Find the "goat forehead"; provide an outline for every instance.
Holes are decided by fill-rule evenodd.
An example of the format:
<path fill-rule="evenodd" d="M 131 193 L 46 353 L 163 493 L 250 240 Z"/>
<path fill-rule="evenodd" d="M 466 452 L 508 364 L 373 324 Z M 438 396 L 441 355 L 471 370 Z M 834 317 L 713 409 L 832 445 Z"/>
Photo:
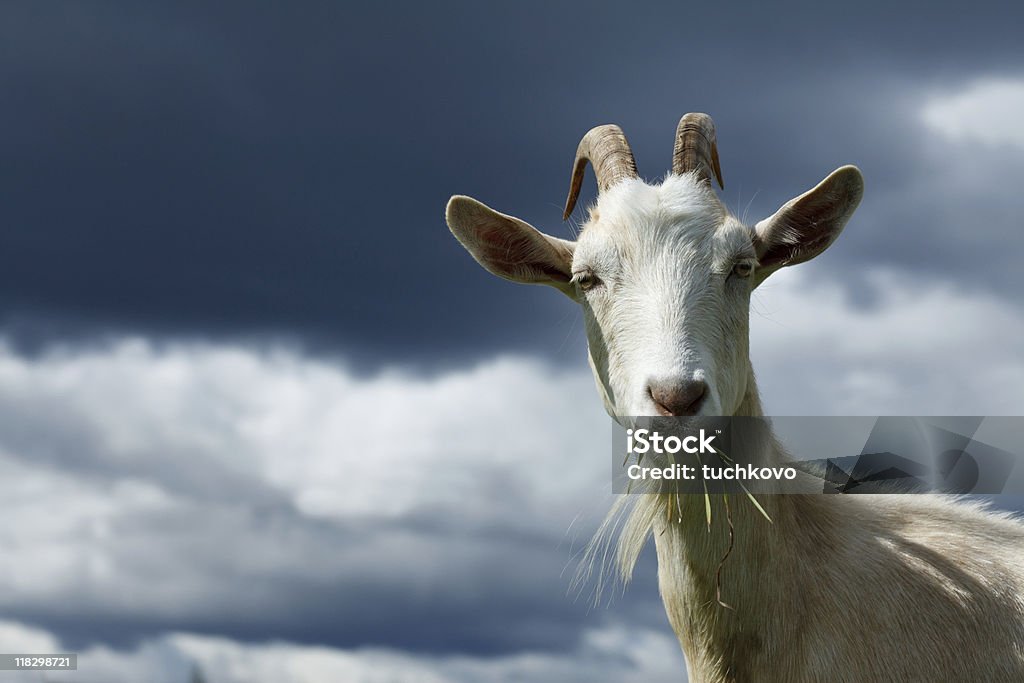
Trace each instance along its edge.
<path fill-rule="evenodd" d="M 591 213 L 592 218 L 588 227 L 619 227 L 641 232 L 664 232 L 669 226 L 694 226 L 700 223 L 709 230 L 722 219 L 726 213 L 715 195 L 707 186 L 694 182 L 687 176 L 669 176 L 662 184 L 650 185 L 639 179 L 630 179 L 619 183 L 600 195 Z"/>
<path fill-rule="evenodd" d="M 750 244 L 749 231 L 730 215 L 707 186 L 696 182 L 688 176 L 669 176 L 661 185 L 650 185 L 638 179 L 623 181 L 600 196 L 580 237 L 577 252 L 579 257 L 595 261 L 595 266 L 614 261 L 622 268 L 645 270 L 644 266 L 665 265 L 669 262 L 692 269 L 703 265 L 712 267 L 726 254 L 742 250 Z"/>

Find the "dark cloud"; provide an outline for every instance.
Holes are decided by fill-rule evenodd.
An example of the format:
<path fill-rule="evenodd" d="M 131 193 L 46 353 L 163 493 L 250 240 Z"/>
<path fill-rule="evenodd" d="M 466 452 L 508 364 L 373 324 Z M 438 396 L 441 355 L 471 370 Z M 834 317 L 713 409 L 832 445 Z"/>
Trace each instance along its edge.
<path fill-rule="evenodd" d="M 101 643 L 130 648 L 143 639 L 171 631 L 216 635 L 256 643 L 274 640 L 350 648 L 386 646 L 420 653 L 494 655 L 530 650 L 549 652 L 571 651 L 585 630 L 609 623 L 625 623 L 637 628 L 668 628 L 653 583 L 653 566 L 646 562 L 636 592 L 642 597 L 622 610 L 591 609 L 587 600 L 572 601 L 564 574 L 567 553 L 543 538 L 526 542 L 506 533 L 418 534 L 412 544 L 420 548 L 432 546 L 433 552 L 419 559 L 401 548 L 400 538 L 411 536 L 410 530 L 373 522 L 351 525 L 316 524 L 296 517 L 275 516 L 254 519 L 212 506 L 195 506 L 190 512 L 136 520 L 136 532 L 126 526 L 117 530 L 126 537 L 123 555 L 136 554 L 134 561 L 120 557 L 122 591 L 141 591 L 131 605 L 112 598 L 109 591 L 83 580 L 79 595 L 51 601 L 5 600 L 4 616 L 55 633 L 68 648 L 82 649 Z M 371 572 L 358 572 L 346 566 L 346 558 L 359 554 L 359 543 L 381 551 Z M 267 545 L 281 556 L 278 567 L 266 569 Z M 138 535 L 142 529 L 155 540 L 147 545 Z M 160 596 L 166 590 L 178 597 Z"/>
<path fill-rule="evenodd" d="M 120 329 L 207 335 L 284 334 L 321 348 L 342 347 L 371 364 L 387 359 L 448 361 L 505 347 L 555 353 L 572 328 L 572 314 L 552 293 L 491 281 L 460 250 L 443 227 L 442 208 L 450 193 L 469 193 L 557 234 L 568 235 L 558 216 L 574 142 L 590 124 L 619 120 L 631 136 L 643 173 L 657 178 L 667 166 L 672 126 L 686 109 L 710 110 L 718 119 L 729 203 L 758 217 L 844 162 L 861 163 L 869 179 L 869 197 L 842 260 L 855 266 L 887 259 L 907 268 L 920 265 L 920 254 L 899 241 L 876 247 L 886 231 L 917 239 L 944 217 L 902 208 L 889 198 L 916 184 L 924 169 L 913 161 L 920 133 L 907 118 L 905 93 L 919 87 L 958 83 L 976 73 L 1014 71 L 1022 58 L 1011 7 L 898 7 L 891 4 L 721 6 L 660 3 L 626 9 L 617 4 L 480 6 L 470 4 L 393 8 L 310 2 L 299 8 L 269 5 L 16 3 L 4 5 L 0 27 L 7 55 L 0 66 L 6 104 L 0 122 L 5 157 L 0 173 L 6 195 L 0 207 L 0 320 L 23 338 L 36 341 Z M 948 261 L 963 245 L 953 229 L 925 263 Z M 989 200 L 969 195 L 963 200 L 978 206 Z"/>

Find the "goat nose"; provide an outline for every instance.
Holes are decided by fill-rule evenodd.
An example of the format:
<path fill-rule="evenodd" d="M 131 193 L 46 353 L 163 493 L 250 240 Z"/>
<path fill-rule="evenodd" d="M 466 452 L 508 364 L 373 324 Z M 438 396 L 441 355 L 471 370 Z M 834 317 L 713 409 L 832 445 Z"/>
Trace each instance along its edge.
<path fill-rule="evenodd" d="M 692 416 L 698 412 L 707 394 L 708 386 L 703 380 L 674 378 L 670 380 L 652 380 L 648 382 L 648 391 L 655 404 L 658 413 L 663 416 Z"/>

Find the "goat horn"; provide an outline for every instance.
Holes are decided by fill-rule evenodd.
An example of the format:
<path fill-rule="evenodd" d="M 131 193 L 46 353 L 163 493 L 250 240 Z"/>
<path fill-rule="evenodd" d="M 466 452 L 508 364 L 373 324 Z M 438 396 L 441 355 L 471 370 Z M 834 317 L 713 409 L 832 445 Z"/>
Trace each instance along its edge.
<path fill-rule="evenodd" d="M 717 149 L 715 126 L 710 116 L 703 113 L 688 113 L 681 118 L 676 131 L 673 156 L 673 173 L 679 175 L 696 170 L 699 177 L 711 184 L 712 173 L 720 187 L 724 188 Z"/>
<path fill-rule="evenodd" d="M 573 165 L 570 187 L 562 219 L 566 221 L 575 207 L 582 184 L 587 162 L 592 163 L 600 192 L 625 179 L 638 177 L 638 173 L 632 152 L 624 133 L 617 125 L 609 124 L 593 128 L 584 135 L 579 144 Z"/>

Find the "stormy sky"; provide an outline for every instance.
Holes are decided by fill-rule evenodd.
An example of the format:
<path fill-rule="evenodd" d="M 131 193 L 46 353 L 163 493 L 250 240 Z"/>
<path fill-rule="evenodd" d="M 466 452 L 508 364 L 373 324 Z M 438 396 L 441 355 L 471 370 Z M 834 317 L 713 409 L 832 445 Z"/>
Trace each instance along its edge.
<path fill-rule="evenodd" d="M 586 366 L 580 318 L 567 299 L 545 288 L 516 286 L 489 276 L 452 240 L 442 216 L 449 195 L 466 193 L 562 238 L 573 234 L 561 216 L 575 144 L 592 125 L 614 122 L 625 128 L 643 176 L 655 182 L 669 169 L 674 125 L 686 111 L 707 111 L 717 124 L 727 206 L 754 223 L 846 162 L 861 167 L 866 197 L 840 240 L 822 258 L 771 278 L 754 297 L 751 346 L 766 406 L 774 414 L 1022 414 L 1024 245 L 1024 65 L 1019 10 L 1004 3 L 429 3 L 425 4 L 13 2 L 0 5 L 0 512 L 0 651 L 81 651 L 79 681 L 183 681 L 198 662 L 212 681 L 346 681 L 683 680 L 682 660 L 658 601 L 651 557 L 644 558 L 634 583 L 593 605 L 593 586 L 572 587 L 577 556 L 611 499 L 604 454 L 608 427 Z M 557 481 L 549 475 L 553 457 L 574 463 Z"/>

